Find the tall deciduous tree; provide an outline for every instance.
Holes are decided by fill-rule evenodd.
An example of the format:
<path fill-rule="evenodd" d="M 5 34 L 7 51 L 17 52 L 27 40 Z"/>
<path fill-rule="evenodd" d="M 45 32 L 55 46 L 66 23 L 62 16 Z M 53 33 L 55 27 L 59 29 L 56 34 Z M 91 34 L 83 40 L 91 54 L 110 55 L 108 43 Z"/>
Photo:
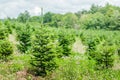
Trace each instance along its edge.
<path fill-rule="evenodd" d="M 29 20 L 30 16 L 29 12 L 27 11 L 23 12 L 25 13 L 20 13 L 17 19 L 20 23 L 21 22 L 25 23 Z"/>

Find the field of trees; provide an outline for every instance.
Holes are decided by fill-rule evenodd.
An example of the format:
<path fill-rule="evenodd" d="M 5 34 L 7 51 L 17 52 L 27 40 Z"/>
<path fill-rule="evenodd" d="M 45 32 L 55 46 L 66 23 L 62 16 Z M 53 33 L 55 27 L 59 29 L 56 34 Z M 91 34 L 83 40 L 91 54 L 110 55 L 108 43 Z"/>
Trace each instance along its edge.
<path fill-rule="evenodd" d="M 42 16 L 30 16 L 28 11 L 23 12 L 25 13 L 20 13 L 17 18 L 11 18 L 1 19 L 0 22 L 0 80 L 120 80 L 120 7 L 109 5 L 111 4 L 106 4 L 106 6 L 102 7 L 101 6 L 93 5 L 91 6 L 90 10 L 84 10 L 73 13 L 59 14 L 48 12 L 46 13 Z"/>

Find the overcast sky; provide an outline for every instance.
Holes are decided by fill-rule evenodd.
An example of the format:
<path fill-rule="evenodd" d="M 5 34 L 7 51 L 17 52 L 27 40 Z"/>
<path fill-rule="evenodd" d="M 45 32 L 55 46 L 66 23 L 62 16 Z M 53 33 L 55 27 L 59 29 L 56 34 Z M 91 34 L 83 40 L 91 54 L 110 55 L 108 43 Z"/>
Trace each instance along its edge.
<path fill-rule="evenodd" d="M 56 13 L 62 13 L 71 12 L 75 12 L 79 11 L 83 9 L 89 9 L 92 4 L 101 5 L 105 5 L 106 3 L 110 3 L 110 4 L 119 6 L 120 4 L 120 0 L 0 0 L 0 18 L 12 17 L 16 17 L 20 14 L 19 13 L 26 11 L 24 10 L 28 10 L 29 11 L 31 15 L 40 15 L 41 9 L 42 6 L 44 10 L 44 12 L 48 12 L 48 11 Z"/>

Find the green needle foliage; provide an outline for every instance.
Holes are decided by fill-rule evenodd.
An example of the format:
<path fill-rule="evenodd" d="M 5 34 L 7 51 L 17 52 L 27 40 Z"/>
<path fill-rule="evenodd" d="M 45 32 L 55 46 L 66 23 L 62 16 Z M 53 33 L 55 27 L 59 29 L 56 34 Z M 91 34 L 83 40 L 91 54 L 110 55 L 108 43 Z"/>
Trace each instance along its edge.
<path fill-rule="evenodd" d="M 2 26 L 0 26 L 0 40 L 6 39 L 7 36 L 8 38 L 8 32 L 7 28 L 6 28 Z"/>
<path fill-rule="evenodd" d="M 64 56 L 68 56 L 72 54 L 71 49 L 72 49 L 72 45 L 75 41 L 75 37 L 74 33 L 72 34 L 64 31 L 60 31 L 58 34 L 59 40 L 58 38 L 61 48 L 62 46 L 63 52 L 62 51 L 63 55 Z"/>
<path fill-rule="evenodd" d="M 19 40 L 20 44 L 21 45 L 18 45 L 19 50 L 24 53 L 25 53 L 30 49 L 31 43 L 31 39 L 32 31 L 33 31 L 30 25 L 28 23 L 27 25 L 20 27 L 19 27 L 16 29 L 17 33 L 17 39 Z"/>
<path fill-rule="evenodd" d="M 60 52 L 61 48 L 60 49 L 59 44 L 56 38 L 58 36 L 55 36 L 54 32 L 44 28 L 40 28 L 40 30 L 36 31 L 35 34 L 34 38 L 32 42 L 32 50 L 33 56 L 31 64 L 34 66 L 32 67 L 35 67 L 37 75 L 45 76 L 47 75 L 55 69 L 56 69 L 58 65 L 57 64 L 55 61 L 55 57 L 56 58 L 60 57 L 58 56 L 61 55 L 61 50 Z"/>
<path fill-rule="evenodd" d="M 4 40 L 0 40 L 0 59 L 5 59 L 13 53 L 13 48 L 9 41 Z"/>

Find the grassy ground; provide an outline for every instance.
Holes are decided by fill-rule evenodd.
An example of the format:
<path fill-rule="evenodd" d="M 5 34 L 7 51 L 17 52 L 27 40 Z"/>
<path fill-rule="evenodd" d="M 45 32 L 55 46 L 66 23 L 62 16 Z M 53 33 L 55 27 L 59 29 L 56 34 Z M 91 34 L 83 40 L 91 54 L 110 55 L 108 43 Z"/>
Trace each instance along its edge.
<path fill-rule="evenodd" d="M 26 71 L 26 70 L 29 66 L 30 55 L 20 54 L 22 55 L 14 55 L 9 58 L 10 60 L 6 62 L 2 61 L 0 65 L 1 69 L 0 70 L 0 80 L 17 80 L 17 78 L 21 75 L 16 74 L 20 71 Z"/>

